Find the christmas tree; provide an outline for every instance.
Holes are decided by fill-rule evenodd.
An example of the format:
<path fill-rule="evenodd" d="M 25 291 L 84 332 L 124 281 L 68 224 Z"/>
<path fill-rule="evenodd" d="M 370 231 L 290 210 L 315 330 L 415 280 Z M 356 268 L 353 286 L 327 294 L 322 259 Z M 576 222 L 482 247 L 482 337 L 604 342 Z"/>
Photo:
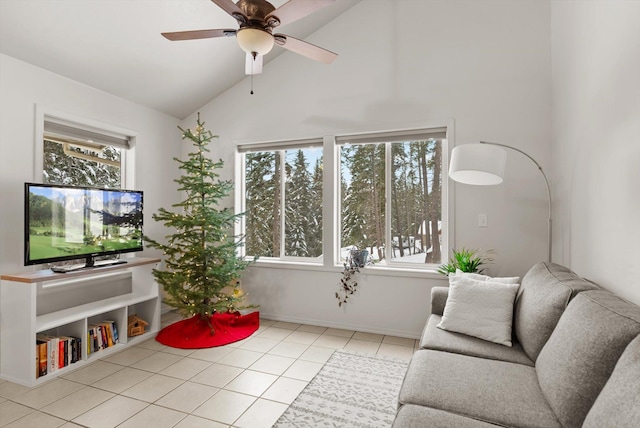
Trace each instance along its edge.
<path fill-rule="evenodd" d="M 148 246 L 164 251 L 165 257 L 165 270 L 154 269 L 152 273 L 168 294 L 164 302 L 175 308 L 185 316 L 198 316 L 208 324 L 212 335 L 214 330 L 211 318 L 216 313 L 234 313 L 245 307 L 237 306 L 243 297 L 238 287 L 238 280 L 248 263 L 236 254 L 243 239 L 233 234 L 234 226 L 242 214 L 235 214 L 231 208 L 220 208 L 221 202 L 231 194 L 233 187 L 232 182 L 221 180 L 218 171 L 224 164 L 222 160 L 216 162 L 207 157 L 207 146 L 215 136 L 205 128 L 198 115 L 196 130 L 178 128 L 182 131 L 182 139 L 192 143 L 195 150 L 188 154 L 188 160 L 175 159 L 183 172 L 182 176 L 174 181 L 179 184 L 179 191 L 186 195 L 184 200 L 173 205 L 175 212 L 160 208 L 153 218 L 176 232 L 166 236 L 166 245 L 145 236 Z"/>

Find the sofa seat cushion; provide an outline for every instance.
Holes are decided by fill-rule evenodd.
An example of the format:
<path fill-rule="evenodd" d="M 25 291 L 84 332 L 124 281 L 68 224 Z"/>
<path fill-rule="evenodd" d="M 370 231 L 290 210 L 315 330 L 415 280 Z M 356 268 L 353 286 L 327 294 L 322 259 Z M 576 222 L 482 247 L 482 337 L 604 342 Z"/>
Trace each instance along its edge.
<path fill-rule="evenodd" d="M 546 262 L 537 264 L 531 268 L 523 278 L 516 299 L 514 311 L 514 332 L 517 339 L 530 359 L 535 361 L 542 348 L 551 335 L 570 300 L 581 291 L 599 289 L 596 285 L 581 278 L 567 268 L 553 263 Z"/>
<path fill-rule="evenodd" d="M 638 336 L 626 348 L 616 365 L 609 379 L 590 410 L 583 424 L 583 428 L 598 428 L 606 426 L 623 427 L 632 427 L 640 424 L 640 336 Z"/>
<path fill-rule="evenodd" d="M 423 332 L 420 344 L 421 348 L 462 354 L 476 357 L 492 359 L 526 365 L 530 366 L 534 365 L 524 352 L 520 344 L 515 342 L 512 347 L 508 347 L 463 334 L 446 331 L 436 327 L 442 318 L 437 315 L 431 315 L 427 322 Z"/>
<path fill-rule="evenodd" d="M 392 428 L 449 428 L 453 427 L 460 428 L 486 428 L 498 426 L 496 425 L 470 418 L 441 410 L 417 405 L 405 405 L 400 408 L 394 421 Z"/>
<path fill-rule="evenodd" d="M 630 342 L 640 334 L 640 308 L 606 291 L 586 291 L 577 295 L 567 307 L 556 328 L 541 352 L 536 362 L 536 368 L 541 389 L 554 412 L 565 427 L 569 428 L 581 426 L 586 416 L 611 374 L 620 357 Z"/>
<path fill-rule="evenodd" d="M 399 396 L 400 405 L 411 404 L 425 406 L 504 426 L 534 428 L 561 426 L 546 401 L 539 387 L 535 368 L 523 365 L 432 350 L 418 350 L 414 354 L 408 368 Z"/>

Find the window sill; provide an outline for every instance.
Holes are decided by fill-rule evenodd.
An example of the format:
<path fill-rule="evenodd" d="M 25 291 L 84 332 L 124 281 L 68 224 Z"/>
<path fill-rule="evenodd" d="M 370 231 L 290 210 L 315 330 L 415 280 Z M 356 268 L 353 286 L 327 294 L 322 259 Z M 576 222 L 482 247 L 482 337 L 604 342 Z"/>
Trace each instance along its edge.
<path fill-rule="evenodd" d="M 376 265 L 361 268 L 360 274 L 364 275 L 381 276 L 403 277 L 447 280 L 446 276 L 439 274 L 436 270 L 413 268 L 405 266 L 399 267 L 395 267 Z M 308 271 L 331 272 L 342 272 L 342 265 L 326 266 L 317 263 L 275 260 L 270 260 L 260 259 L 250 266 L 252 267 L 259 268 Z"/>
<path fill-rule="evenodd" d="M 259 259 L 252 263 L 249 267 L 254 267 L 276 269 L 306 270 L 317 271 L 329 271 L 332 269 L 328 269 L 320 263 L 316 263 L 305 261 L 279 260 L 271 259 Z"/>

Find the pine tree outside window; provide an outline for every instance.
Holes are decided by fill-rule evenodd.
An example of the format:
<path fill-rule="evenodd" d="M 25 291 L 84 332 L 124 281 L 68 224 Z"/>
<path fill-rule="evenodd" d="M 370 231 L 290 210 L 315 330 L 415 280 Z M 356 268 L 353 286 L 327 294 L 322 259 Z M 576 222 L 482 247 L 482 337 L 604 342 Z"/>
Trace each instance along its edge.
<path fill-rule="evenodd" d="M 374 263 L 389 265 L 419 265 L 436 266 L 442 263 L 442 254 L 446 254 L 446 203 L 446 179 L 443 187 L 443 153 L 446 153 L 446 130 L 438 128 L 404 132 L 338 137 L 337 141 L 340 145 L 340 209 L 341 219 L 340 254 L 342 259 L 349 249 L 355 247 L 368 250 Z"/>
<path fill-rule="evenodd" d="M 246 241 L 244 250 L 246 255 L 261 258 L 298 259 L 321 262 L 323 251 L 322 235 L 323 231 L 322 205 L 323 193 L 323 162 L 321 140 L 309 142 L 281 145 L 275 149 L 255 150 L 244 152 L 244 220 Z"/>

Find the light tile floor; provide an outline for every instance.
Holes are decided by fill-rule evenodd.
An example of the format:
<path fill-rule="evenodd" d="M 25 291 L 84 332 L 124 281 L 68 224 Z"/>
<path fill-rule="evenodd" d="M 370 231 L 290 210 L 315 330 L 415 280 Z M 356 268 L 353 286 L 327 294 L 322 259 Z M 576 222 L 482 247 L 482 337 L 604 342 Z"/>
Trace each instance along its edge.
<path fill-rule="evenodd" d="M 409 360 L 417 345 L 417 340 L 263 319 L 259 330 L 249 338 L 223 347 L 195 350 L 184 350 L 167 347 L 151 339 L 31 389 L 0 379 L 0 427 L 14 428 L 47 427 L 133 428 L 151 426 L 158 428 L 255 428 L 270 427 L 317 373 L 336 348 L 364 353 L 388 356 Z M 177 314 L 171 312 L 162 316 L 163 327 L 180 319 Z"/>

